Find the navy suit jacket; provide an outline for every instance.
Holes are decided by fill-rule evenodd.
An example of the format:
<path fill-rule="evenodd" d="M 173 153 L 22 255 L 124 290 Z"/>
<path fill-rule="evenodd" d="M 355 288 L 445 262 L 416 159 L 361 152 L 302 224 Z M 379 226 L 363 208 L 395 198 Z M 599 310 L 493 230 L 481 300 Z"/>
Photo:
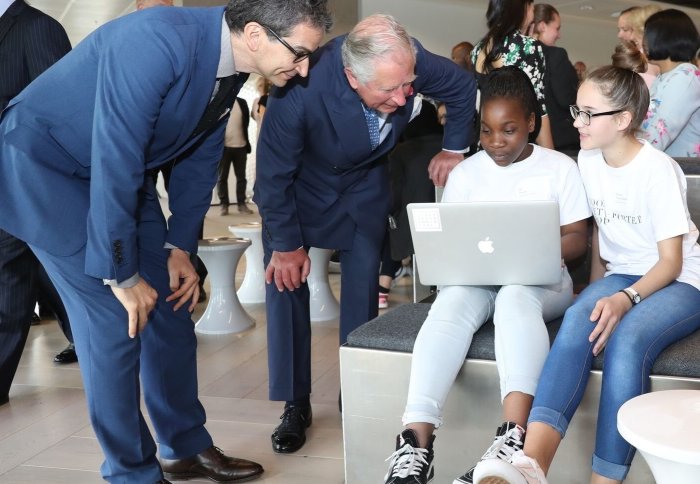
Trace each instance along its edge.
<path fill-rule="evenodd" d="M 196 252 L 199 227 L 210 202 L 223 145 L 224 117 L 217 126 L 196 137 L 191 136 L 210 101 L 220 56 L 223 7 L 198 9 L 166 8 L 149 9 L 117 19 L 99 28 L 43 74 L 9 104 L 0 123 L 0 227 L 23 240 L 56 255 L 71 255 L 86 246 L 85 273 L 97 278 L 123 280 L 138 272 L 136 226 L 145 170 L 178 158 L 170 180 L 169 197 L 171 213 L 166 241 L 189 252 Z"/>
<path fill-rule="evenodd" d="M 332 40 L 312 55 L 309 78 L 291 80 L 284 88 L 277 89 L 269 98 L 257 151 L 255 199 L 263 218 L 264 235 L 273 251 L 292 251 L 304 245 L 327 248 L 350 249 L 355 229 L 377 241 L 383 237 L 390 201 L 390 195 L 386 155 L 394 146 L 410 119 L 416 95 L 409 96 L 406 104 L 391 115 L 392 128 L 386 139 L 372 152 L 368 130 L 360 98 L 350 86 L 344 73 L 340 50 L 344 35 Z M 472 76 L 447 59 L 431 54 L 416 41 L 417 53 L 415 91 L 447 103 L 449 115 L 443 145 L 445 149 L 460 150 L 467 148 L 472 141 L 476 86 Z"/>
<path fill-rule="evenodd" d="M 70 42 L 65 31 L 59 22 L 42 12 L 28 5 L 22 0 L 16 0 L 0 18 L 0 111 L 4 108 L 12 98 L 40 74 L 68 52 L 71 48 Z"/>

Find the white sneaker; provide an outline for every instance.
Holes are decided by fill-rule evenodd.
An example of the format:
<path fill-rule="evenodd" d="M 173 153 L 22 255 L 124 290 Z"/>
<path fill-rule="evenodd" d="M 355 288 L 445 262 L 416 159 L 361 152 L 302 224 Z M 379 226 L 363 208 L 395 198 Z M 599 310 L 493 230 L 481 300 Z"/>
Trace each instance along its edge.
<path fill-rule="evenodd" d="M 521 474 L 526 480 L 527 484 L 548 484 L 544 473 L 536 460 L 525 455 L 522 450 L 515 453 L 511 459 L 511 463 Z"/>
<path fill-rule="evenodd" d="M 477 482 L 475 479 L 475 471 L 478 466 L 481 465 L 482 474 L 490 472 L 490 469 L 509 462 L 513 454 L 517 451 L 522 449 L 524 441 L 525 431 L 522 427 L 513 422 L 504 422 L 498 429 L 493 442 L 481 458 L 480 462 L 474 467 L 468 470 L 464 474 L 453 481 L 453 484 L 471 484 Z"/>
<path fill-rule="evenodd" d="M 514 453 L 511 459 L 510 463 L 500 460 L 492 460 L 490 464 L 499 464 L 489 466 L 485 465 L 490 461 L 481 461 L 477 466 L 474 473 L 474 484 L 548 484 L 545 475 L 536 460 L 527 456 L 521 450 Z"/>

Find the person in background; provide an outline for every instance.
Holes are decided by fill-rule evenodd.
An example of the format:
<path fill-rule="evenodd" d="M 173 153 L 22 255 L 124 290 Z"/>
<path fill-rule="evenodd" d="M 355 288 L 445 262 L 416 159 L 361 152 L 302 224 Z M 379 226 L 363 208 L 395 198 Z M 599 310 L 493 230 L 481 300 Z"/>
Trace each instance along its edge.
<path fill-rule="evenodd" d="M 653 14 L 661 11 L 661 7 L 654 5 L 647 5 L 633 7 L 623 10 L 618 18 L 618 33 L 617 37 L 622 41 L 628 41 L 632 42 L 646 55 L 645 48 L 643 44 L 645 21 Z M 655 64 L 647 63 L 647 71 L 639 73 L 642 77 L 649 88 L 650 88 L 654 80 L 660 73 L 658 68 Z"/>
<path fill-rule="evenodd" d="M 259 141 L 260 132 L 266 108 L 268 98 L 271 87 L 272 86 L 267 79 L 260 77 L 257 82 L 256 85 L 259 95 L 252 103 L 251 114 L 252 119 L 257 123 L 257 138 Z"/>
<path fill-rule="evenodd" d="M 483 149 L 456 167 L 450 175 L 441 202 L 480 202 L 550 200 L 558 202 L 562 261 L 561 282 L 547 286 L 506 285 L 502 286 L 442 286 L 418 335 L 414 345 L 408 394 L 403 420 L 405 428 L 397 437 L 396 451 L 388 458 L 389 465 L 385 484 L 424 484 L 433 480 L 434 432 L 443 423 L 442 412 L 450 389 L 463 364 L 475 332 L 492 317 L 495 327 L 495 350 L 500 383 L 504 422 L 498 426 L 493 442 L 478 464 L 487 469 L 523 447 L 525 424 L 542 366 L 549 350 L 549 339 L 545 322 L 562 315 L 573 299 L 573 285 L 565 263 L 582 255 L 586 249 L 586 226 L 590 213 L 576 164 L 566 155 L 528 143 L 529 135 L 534 130 L 538 102 L 528 76 L 513 65 L 496 70 L 489 74 L 482 90 L 480 138 Z M 454 484 L 471 484 L 475 477 L 473 467 L 454 480 Z"/>
<path fill-rule="evenodd" d="M 272 449 L 279 453 L 297 452 L 304 444 L 311 421 L 311 335 L 308 285 L 305 281 L 310 269 L 308 246 L 340 250 L 341 265 L 340 344 L 344 344 L 350 332 L 378 315 L 377 299 L 380 253 L 390 207 L 389 177 L 386 158 L 411 119 L 417 115 L 421 104 L 415 100 L 418 93 L 447 102 L 450 113 L 441 151 L 432 158 L 429 171 L 434 184 L 443 185 L 451 169 L 463 160 L 472 138 L 476 86 L 473 76 L 449 60 L 426 51 L 392 16 L 376 14 L 361 20 L 349 34 L 332 39 L 312 56 L 313 73 L 306 82 L 294 82 L 271 93 L 257 149 L 257 176 L 254 197 L 262 217 L 266 276 L 266 300 L 270 399 L 286 401 L 280 423 L 271 436 Z"/>
<path fill-rule="evenodd" d="M 660 74 L 651 87 L 649 109 L 642 125 L 642 134 L 653 146 L 673 157 L 700 157 L 700 71 L 692 62 L 700 42 L 697 28 L 688 15 L 678 9 L 667 9 L 652 15 L 646 22 L 644 42 L 648 53 L 649 63 L 656 65 L 660 69 Z"/>
<path fill-rule="evenodd" d="M 205 426 L 206 413 L 198 397 L 196 339 L 191 313 L 198 300 L 198 278 L 189 256 L 197 250 L 198 231 L 210 202 L 223 145 L 228 111 L 250 72 L 261 74 L 281 87 L 296 75 L 308 75 L 310 54 L 318 48 L 332 21 L 325 0 L 230 0 L 226 6 L 203 8 L 152 8 L 121 17 L 102 25 L 13 99 L 0 116 L 0 228 L 25 241 L 43 264 L 61 296 L 70 317 L 92 426 L 105 457 L 101 472 L 105 480 L 116 483 L 152 483 L 170 479 L 204 478 L 219 482 L 250 480 L 262 475 L 263 467 L 254 462 L 227 456 L 214 444 Z M 145 172 L 174 159 L 168 198 L 171 215 L 166 223 L 151 177 Z M 141 393 L 158 440 L 157 446 L 141 409 Z"/>
<path fill-rule="evenodd" d="M 582 83 L 585 78 L 587 72 L 587 68 L 586 64 L 582 61 L 577 61 L 574 63 L 574 67 L 576 71 L 579 84 Z"/>
<path fill-rule="evenodd" d="M 229 120 L 226 127 L 223 153 L 218 170 L 217 192 L 221 205 L 220 212 L 222 216 L 228 215 L 230 202 L 229 198 L 228 181 L 229 172 L 232 164 L 236 181 L 236 189 L 237 209 L 240 214 L 250 214 L 254 212 L 246 205 L 246 189 L 247 185 L 246 174 L 246 167 L 247 157 L 251 150 L 251 146 L 248 136 L 248 130 L 250 115 L 247 103 L 243 98 L 238 97 L 234 102 L 231 110 Z"/>
<path fill-rule="evenodd" d="M 593 71 L 578 90 L 577 104 L 570 109 L 582 139 L 578 165 L 595 222 L 591 281 L 567 311 L 544 366 L 528 421 L 524 448 L 483 475 L 483 479 L 512 484 L 547 484 L 546 476 L 557 450 L 582 399 L 591 373 L 593 358 L 603 353 L 604 363 L 590 484 L 620 484 L 626 477 L 636 450 L 620 435 L 616 425 L 619 408 L 627 401 L 650 390 L 650 373 L 657 357 L 665 348 L 700 329 L 700 249 L 697 229 L 689 215 L 686 197 L 687 185 L 684 173 L 674 159 L 635 136 L 647 112 L 649 92 L 641 78 L 631 71 L 612 66 L 606 66 Z"/>
<path fill-rule="evenodd" d="M 0 230 L 0 406 L 9 401 L 9 393 L 27 338 L 39 289 L 50 301 L 51 308 L 56 314 L 60 324 L 70 343 L 66 350 L 73 355 L 60 353 L 56 357 L 67 362 L 75 362 L 69 321 L 60 298 L 52 298 L 56 293 L 42 266 L 26 243 L 2 228 Z M 58 21 L 20 0 L 0 0 L 0 113 L 6 107 L 9 101 L 47 69 L 71 50 L 70 42 L 64 29 Z M 30 174 L 21 181 L 32 186 L 33 178 Z"/>
<path fill-rule="evenodd" d="M 557 10 L 549 4 L 535 4 L 533 37 L 541 42 L 544 55 L 546 68 L 545 79 L 545 102 L 552 132 L 554 147 L 557 150 L 574 156 L 580 148 L 578 131 L 574 128 L 569 112 L 569 106 L 575 104 L 577 88 L 579 83 L 576 71 L 569 59 L 566 50 L 555 45 L 560 37 L 561 25 L 561 18 Z"/>
<path fill-rule="evenodd" d="M 471 60 L 471 53 L 474 47 L 469 41 L 464 41 L 457 44 L 452 48 L 451 53 L 451 60 L 464 69 L 470 72 L 474 71 L 473 70 L 473 66 Z"/>
<path fill-rule="evenodd" d="M 388 157 L 392 205 L 389 217 L 388 230 L 383 243 L 379 282 L 379 294 L 378 309 L 388 308 L 390 289 L 395 278 L 400 277 L 403 267 L 401 261 L 414 254 L 406 208 L 407 203 L 435 201 L 435 187 L 428 175 L 428 168 L 431 158 L 442 148 L 443 124 L 439 123 L 436 109 L 432 103 L 423 98 L 420 112 L 407 126 L 400 141 Z"/>
<path fill-rule="evenodd" d="M 550 120 L 547 114 L 544 81 L 546 69 L 542 45 L 534 39 L 524 34 L 521 29 L 534 23 L 534 0 L 490 0 L 486 14 L 488 32 L 479 42 L 472 52 L 472 60 L 480 84 L 486 74 L 501 67 L 514 65 L 527 74 L 534 87 L 540 107 L 537 119 L 541 124 L 535 131 L 536 142 L 543 147 L 554 148 Z"/>

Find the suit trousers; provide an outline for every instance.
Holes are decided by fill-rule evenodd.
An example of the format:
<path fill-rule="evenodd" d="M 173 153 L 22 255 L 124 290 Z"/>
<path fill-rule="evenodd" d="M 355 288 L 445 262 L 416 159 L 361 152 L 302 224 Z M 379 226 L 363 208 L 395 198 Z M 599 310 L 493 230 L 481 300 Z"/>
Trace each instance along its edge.
<path fill-rule="evenodd" d="M 279 292 L 274 283 L 266 285 L 266 300 L 268 348 L 269 392 L 270 400 L 290 401 L 303 398 L 311 394 L 311 335 L 309 293 L 308 285 L 304 283 L 300 288 L 293 291 L 286 290 Z M 360 233 L 356 229 L 351 250 L 340 250 L 341 274 L 340 320 L 340 344 L 345 343 L 349 333 L 361 325 L 377 316 L 378 276 L 382 238 L 372 238 Z M 269 264 L 272 254 L 268 238 L 263 235 L 264 259 L 265 268 Z M 267 233 L 263 227 L 263 234 Z"/>
<path fill-rule="evenodd" d="M 230 203 L 228 189 L 228 179 L 231 165 L 233 165 L 236 182 L 236 190 L 237 204 L 241 205 L 246 202 L 246 188 L 247 184 L 246 175 L 247 147 L 225 147 L 219 165 L 217 187 L 217 194 L 223 206 L 228 206 Z"/>
<path fill-rule="evenodd" d="M 36 297 L 37 263 L 33 253 L 25 243 L 0 229 L 0 397 L 8 394 L 27 338 Z"/>
<path fill-rule="evenodd" d="M 32 314 L 38 295 L 43 296 L 44 300 L 53 311 L 62 330 L 69 341 L 73 342 L 72 334 L 67 314 L 58 294 L 48 278 L 45 271 L 27 244 L 4 231 L 0 229 L 0 397 L 8 394 L 26 342 L 30 327 Z"/>
<path fill-rule="evenodd" d="M 144 400 L 157 436 L 161 456 L 168 459 L 186 458 L 201 452 L 212 445 L 212 439 L 204 427 L 205 412 L 197 397 L 196 340 L 193 321 L 185 306 L 173 312 L 174 303 L 164 301 L 170 293 L 167 266 L 169 250 L 165 249 L 166 224 L 153 186 L 149 179 L 147 187 L 141 190 L 137 215 L 139 275 L 158 292 L 158 300 L 144 331 L 133 339 L 127 337 L 128 315 L 111 290 L 101 280 L 85 275 L 85 248 L 67 257 L 56 256 L 37 248 L 33 248 L 61 295 L 71 320 L 92 425 L 105 456 L 101 471 L 106 481 L 118 483 L 155 482 L 163 477 L 156 456 L 156 447 L 140 409 L 141 385 L 144 393 Z"/>

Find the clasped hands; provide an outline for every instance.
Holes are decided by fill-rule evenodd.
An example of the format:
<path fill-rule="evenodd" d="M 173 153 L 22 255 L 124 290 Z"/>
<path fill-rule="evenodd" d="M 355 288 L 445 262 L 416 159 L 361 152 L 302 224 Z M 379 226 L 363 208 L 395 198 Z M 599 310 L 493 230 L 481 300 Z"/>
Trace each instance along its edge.
<path fill-rule="evenodd" d="M 167 263 L 170 288 L 173 292 L 166 298 L 166 302 L 177 301 L 173 308 L 174 312 L 178 310 L 190 300 L 188 311 L 193 312 L 199 297 L 199 278 L 190 260 L 188 252 L 175 248 L 171 250 Z M 130 338 L 134 338 L 137 334 L 143 331 L 147 323 L 149 315 L 156 305 L 158 294 L 142 277 L 135 285 L 129 288 L 120 288 L 112 286 L 111 288 L 115 296 L 128 312 L 128 333 Z"/>

